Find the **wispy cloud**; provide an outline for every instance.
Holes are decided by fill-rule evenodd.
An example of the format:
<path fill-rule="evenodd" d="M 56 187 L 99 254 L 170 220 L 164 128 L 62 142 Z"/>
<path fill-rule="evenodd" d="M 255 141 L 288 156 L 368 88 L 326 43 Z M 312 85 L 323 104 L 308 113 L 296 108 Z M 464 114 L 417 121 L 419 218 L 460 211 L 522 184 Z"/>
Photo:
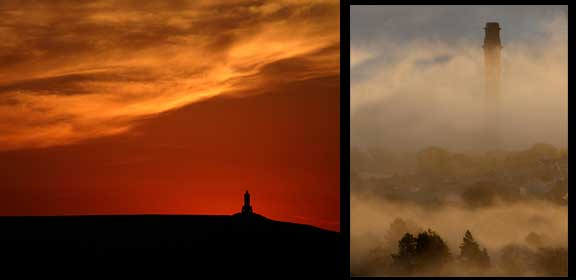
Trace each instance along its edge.
<path fill-rule="evenodd" d="M 0 5 L 0 88 L 0 149 L 12 149 L 61 145 L 91 138 L 122 133 L 130 130 L 138 119 L 151 116 L 225 93 L 269 88 L 291 80 L 306 79 L 339 74 L 339 5 L 337 1 L 242 1 L 178 1 L 174 2 L 154 1 L 92 1 L 81 4 L 71 1 L 42 2 L 30 1 L 3 1 Z M 291 63 L 299 65 L 298 69 L 291 68 Z"/>

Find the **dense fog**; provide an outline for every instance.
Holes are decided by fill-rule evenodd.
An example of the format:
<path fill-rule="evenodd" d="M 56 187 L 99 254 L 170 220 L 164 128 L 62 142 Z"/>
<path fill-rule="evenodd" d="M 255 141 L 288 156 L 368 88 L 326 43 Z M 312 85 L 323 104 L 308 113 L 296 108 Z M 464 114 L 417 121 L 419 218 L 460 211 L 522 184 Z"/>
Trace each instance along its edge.
<path fill-rule="evenodd" d="M 481 45 L 483 22 L 478 22 L 477 39 L 440 36 L 407 36 L 399 40 L 393 36 L 387 37 L 385 15 L 379 38 L 371 41 L 352 38 L 351 63 L 351 270 L 353 275 L 495 275 L 512 276 L 567 275 L 568 208 L 567 85 L 567 13 L 561 11 L 530 20 L 538 39 L 521 40 L 513 36 L 514 25 L 502 25 L 502 75 L 500 129 L 501 146 L 491 147 L 485 144 L 485 109 L 484 58 Z M 478 267 L 469 265 L 460 248 L 467 229 L 474 238 L 470 243 L 480 255 L 484 251 L 490 258 L 489 264 Z M 429 18 L 424 17 L 409 23 L 425 25 Z M 402 245 L 415 243 L 413 252 Z M 403 16 L 412 15 L 407 7 Z M 434 254 L 434 250 L 444 250 L 442 254 Z M 436 249 L 417 250 L 422 246 Z M 424 269 L 424 263 L 435 263 Z M 440 9 L 432 10 L 430 18 Z"/>

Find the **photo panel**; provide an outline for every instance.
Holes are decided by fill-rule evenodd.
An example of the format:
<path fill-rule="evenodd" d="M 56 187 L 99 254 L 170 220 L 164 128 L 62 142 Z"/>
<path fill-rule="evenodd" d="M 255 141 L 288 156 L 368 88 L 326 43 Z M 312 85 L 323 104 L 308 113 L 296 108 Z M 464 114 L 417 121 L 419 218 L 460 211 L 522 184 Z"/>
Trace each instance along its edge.
<path fill-rule="evenodd" d="M 191 273 L 210 272 L 242 275 L 263 272 L 304 275 L 319 274 L 336 278 L 344 274 L 348 266 L 341 226 L 341 209 L 340 112 L 340 2 L 335 0 L 222 1 L 204 0 L 166 1 L 162 0 L 30 1 L 0 0 L 0 234 L 0 241 L 17 249 L 58 244 L 56 248 L 179 248 L 184 250 Z M 143 254 L 153 259 L 170 258 L 171 254 L 157 254 Z M 210 270 L 189 258 L 202 259 L 200 263 L 222 268 Z M 246 269 L 238 270 L 228 268 L 242 263 Z"/>
<path fill-rule="evenodd" d="M 350 10 L 350 267 L 352 276 L 568 276 L 568 6 L 491 6 L 351 5 Z"/>

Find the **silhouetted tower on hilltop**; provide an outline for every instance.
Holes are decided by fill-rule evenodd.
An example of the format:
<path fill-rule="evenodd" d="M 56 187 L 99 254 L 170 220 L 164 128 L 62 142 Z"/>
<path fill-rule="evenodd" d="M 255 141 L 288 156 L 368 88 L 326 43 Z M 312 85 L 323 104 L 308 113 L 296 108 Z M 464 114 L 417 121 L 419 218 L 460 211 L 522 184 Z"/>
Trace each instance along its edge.
<path fill-rule="evenodd" d="M 486 114 L 486 134 L 488 147 L 493 149 L 498 148 L 500 140 L 499 137 L 500 132 L 499 126 L 500 116 L 500 86 L 501 64 L 501 52 L 502 46 L 500 38 L 500 28 L 499 23 L 495 22 L 486 22 L 484 44 L 483 46 L 485 59 L 485 78 L 486 100 L 485 104 Z"/>
<path fill-rule="evenodd" d="M 252 208 L 250 204 L 250 195 L 248 191 L 246 191 L 244 195 L 244 204 L 242 208 L 242 213 L 245 214 L 252 214 Z"/>

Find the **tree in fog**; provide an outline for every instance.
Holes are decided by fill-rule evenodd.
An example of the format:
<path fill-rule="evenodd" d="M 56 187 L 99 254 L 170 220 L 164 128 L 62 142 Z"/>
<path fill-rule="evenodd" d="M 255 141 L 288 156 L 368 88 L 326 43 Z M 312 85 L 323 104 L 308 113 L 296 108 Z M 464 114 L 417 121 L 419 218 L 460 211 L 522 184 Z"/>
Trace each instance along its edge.
<path fill-rule="evenodd" d="M 534 232 L 530 232 L 524 239 L 527 244 L 532 248 L 539 248 L 543 246 L 544 242 L 543 243 L 543 238 L 541 235 Z"/>
<path fill-rule="evenodd" d="M 518 244 L 509 244 L 500 249 L 499 255 L 500 255 L 498 264 L 503 273 L 507 276 L 523 276 L 532 274 L 532 272 L 537 265 L 536 258 L 536 254 L 533 250 L 526 246 L 522 246 Z"/>
<path fill-rule="evenodd" d="M 390 225 L 386 233 L 385 238 L 391 242 L 395 243 L 404 236 L 405 233 L 410 232 L 418 232 L 423 230 L 418 226 L 411 220 L 405 220 L 400 218 L 396 218 Z"/>
<path fill-rule="evenodd" d="M 424 266 L 429 264 L 436 265 L 442 265 L 450 261 L 452 256 L 448 247 L 444 240 L 435 232 L 429 229 L 427 230 L 429 231 L 421 232 L 416 239 L 416 253 L 419 259 L 419 263 Z"/>
<path fill-rule="evenodd" d="M 442 270 L 443 265 L 451 261 L 452 257 L 449 249 L 444 240 L 435 232 L 429 229 L 428 230 L 420 233 L 415 238 L 412 234 L 406 233 L 403 238 L 399 241 L 398 248 L 398 253 L 391 255 L 394 261 L 393 266 L 398 273 L 431 273 L 433 274 Z"/>
<path fill-rule="evenodd" d="M 394 268 L 400 273 L 409 273 L 413 271 L 416 265 L 416 251 L 417 245 L 416 240 L 412 234 L 406 233 L 400 240 L 398 243 L 398 254 L 392 254 Z"/>
<path fill-rule="evenodd" d="M 537 259 L 539 274 L 545 276 L 568 276 L 568 251 L 564 248 L 540 248 L 538 251 Z"/>
<path fill-rule="evenodd" d="M 474 238 L 469 230 L 467 230 L 463 239 L 463 241 L 459 248 L 460 248 L 460 261 L 469 266 L 485 268 L 489 266 L 490 260 L 486 248 L 481 250 L 479 245 L 474 239 Z"/>

